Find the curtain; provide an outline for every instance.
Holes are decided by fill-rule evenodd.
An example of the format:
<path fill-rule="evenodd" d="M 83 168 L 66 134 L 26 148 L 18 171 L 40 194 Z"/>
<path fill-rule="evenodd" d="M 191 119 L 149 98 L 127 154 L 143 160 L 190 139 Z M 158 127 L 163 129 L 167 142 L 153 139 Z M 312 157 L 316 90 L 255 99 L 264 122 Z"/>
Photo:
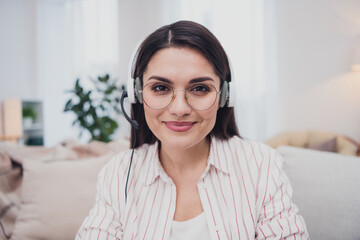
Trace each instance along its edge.
<path fill-rule="evenodd" d="M 276 39 L 274 39 L 273 6 L 273 1 L 257 0 L 208 0 L 195 1 L 187 0 L 181 1 L 180 15 L 180 19 L 187 19 L 196 21 L 203 24 L 212 31 L 222 44 L 226 51 L 231 61 L 236 85 L 236 103 L 235 107 L 236 119 L 239 129 L 241 135 L 245 138 L 260 140 L 264 140 L 273 134 L 271 127 L 276 119 L 277 114 L 275 113 L 277 84 L 276 57 Z"/>
<path fill-rule="evenodd" d="M 79 131 L 70 126 L 75 117 L 63 112 L 64 105 L 70 97 L 65 91 L 73 88 L 76 78 L 81 78 L 84 86 L 88 87 L 90 83 L 89 77 L 95 78 L 99 75 L 109 73 L 111 77 L 117 78 L 119 74 L 118 65 L 119 65 L 118 28 L 118 0 L 61 0 L 57 1 L 41 0 L 37 0 L 37 57 L 38 97 L 43 100 L 44 104 L 45 138 L 45 145 L 54 145 L 66 138 L 78 138 Z M 90 137 L 85 134 L 82 139 L 85 141 Z"/>

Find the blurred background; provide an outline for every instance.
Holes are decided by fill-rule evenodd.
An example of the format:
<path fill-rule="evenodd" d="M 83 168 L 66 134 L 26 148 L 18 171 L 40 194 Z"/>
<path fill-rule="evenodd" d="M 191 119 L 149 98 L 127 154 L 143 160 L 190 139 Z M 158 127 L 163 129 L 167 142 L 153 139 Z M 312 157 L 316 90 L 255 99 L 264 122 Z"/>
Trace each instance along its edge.
<path fill-rule="evenodd" d="M 199 22 L 211 30 L 223 45 L 232 62 L 237 88 L 236 119 L 241 135 L 246 138 L 263 141 L 281 132 L 303 130 L 317 130 L 334 132 L 360 141 L 360 71 L 356 64 L 360 64 L 360 0 L 201 0 L 131 0 L 0 0 L 0 102 L 9 99 L 20 101 L 23 117 L 28 107 L 36 112 L 33 123 L 26 125 L 23 119 L 21 130 L 17 129 L 22 137 L 33 135 L 41 144 L 52 146 L 65 139 L 73 138 L 79 139 L 79 124 L 71 125 L 77 119 L 74 113 L 64 112 L 65 105 L 73 96 L 65 91 L 73 89 L 79 77 L 83 89 L 91 89 L 93 83 L 89 80 L 108 74 L 118 88 L 127 82 L 129 60 L 134 48 L 140 40 L 159 27 L 183 19 Z M 109 110 L 108 114 L 119 124 L 112 139 L 128 136 L 130 127 L 121 114 Z M 7 118 L 5 112 L 20 106 L 10 101 L 2 107 L 0 134 L 6 132 L 8 122 L 15 122 L 14 118 Z M 79 140 L 86 142 L 92 137 L 86 131 Z"/>

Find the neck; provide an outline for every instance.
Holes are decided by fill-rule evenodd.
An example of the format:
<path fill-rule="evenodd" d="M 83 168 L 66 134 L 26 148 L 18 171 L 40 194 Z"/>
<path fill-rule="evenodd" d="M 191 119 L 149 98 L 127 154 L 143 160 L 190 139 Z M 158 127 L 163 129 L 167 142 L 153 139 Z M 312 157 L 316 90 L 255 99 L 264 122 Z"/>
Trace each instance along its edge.
<path fill-rule="evenodd" d="M 210 149 L 210 143 L 206 138 L 196 145 L 190 148 L 186 149 L 178 149 L 169 147 L 165 145 L 161 144 L 160 153 L 160 157 L 161 163 L 165 171 L 170 177 L 174 174 L 182 174 L 191 173 L 200 169 L 204 170 L 206 166 L 209 153 Z"/>

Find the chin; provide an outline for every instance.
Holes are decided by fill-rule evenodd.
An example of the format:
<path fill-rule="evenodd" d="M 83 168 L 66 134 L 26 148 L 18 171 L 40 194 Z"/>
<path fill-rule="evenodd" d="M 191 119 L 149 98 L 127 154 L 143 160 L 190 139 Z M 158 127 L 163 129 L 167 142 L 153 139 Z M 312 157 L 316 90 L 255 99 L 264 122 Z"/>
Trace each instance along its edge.
<path fill-rule="evenodd" d="M 179 136 L 174 135 L 170 136 L 163 136 L 158 139 L 160 140 L 162 145 L 172 149 L 184 150 L 189 149 L 195 147 L 199 144 L 204 140 L 206 140 L 206 134 L 205 137 L 198 137 L 192 136 L 189 134 L 185 134 L 187 135 Z"/>

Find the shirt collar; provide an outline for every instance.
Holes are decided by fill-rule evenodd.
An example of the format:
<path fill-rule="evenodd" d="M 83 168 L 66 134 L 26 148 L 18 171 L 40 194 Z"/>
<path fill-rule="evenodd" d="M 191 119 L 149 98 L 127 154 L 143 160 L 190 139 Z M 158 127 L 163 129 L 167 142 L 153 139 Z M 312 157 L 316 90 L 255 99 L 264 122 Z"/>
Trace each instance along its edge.
<path fill-rule="evenodd" d="M 226 160 L 226 156 L 224 146 L 227 145 L 226 141 L 218 139 L 215 137 L 211 137 L 210 150 L 208 161 L 206 169 L 207 169 L 211 166 L 215 167 L 217 170 L 222 172 L 229 175 L 228 165 Z M 145 184 L 148 185 L 152 184 L 159 176 L 166 182 L 172 182 L 171 178 L 166 174 L 160 162 L 158 148 L 158 142 L 149 146 L 149 155 L 148 153 L 149 159 L 149 164 L 150 170 L 147 178 Z"/>
<path fill-rule="evenodd" d="M 150 156 L 149 163 L 150 170 L 147 178 L 145 184 L 146 186 L 151 184 L 159 177 L 160 177 L 166 182 L 172 182 L 171 178 L 166 174 L 160 162 L 159 156 L 158 145 L 159 144 L 157 140 L 154 144 L 150 145 L 149 149 L 150 153 L 148 156 Z"/>
<path fill-rule="evenodd" d="M 208 165 L 215 167 L 218 170 L 226 174 L 229 174 L 228 165 L 228 161 L 226 158 L 229 156 L 225 154 L 227 150 L 229 152 L 230 152 L 230 148 L 229 147 L 226 151 L 225 147 L 225 146 L 228 147 L 228 141 L 226 140 L 217 139 L 215 136 L 211 137 L 210 151 L 208 161 Z"/>

